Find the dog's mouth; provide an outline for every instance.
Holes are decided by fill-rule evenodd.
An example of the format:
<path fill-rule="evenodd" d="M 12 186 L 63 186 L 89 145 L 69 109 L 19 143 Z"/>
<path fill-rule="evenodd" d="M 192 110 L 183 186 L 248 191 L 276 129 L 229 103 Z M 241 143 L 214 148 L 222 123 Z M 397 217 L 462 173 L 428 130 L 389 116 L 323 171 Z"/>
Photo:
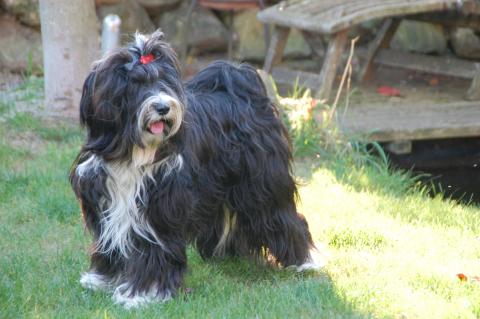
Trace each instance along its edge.
<path fill-rule="evenodd" d="M 160 121 L 157 121 L 150 123 L 148 129 L 151 134 L 156 135 L 160 135 L 163 133 L 165 126 L 165 122 L 162 120 L 158 120 Z"/>
<path fill-rule="evenodd" d="M 160 120 L 154 121 L 148 124 L 148 128 L 147 129 L 150 134 L 154 135 L 158 135 L 167 134 L 170 129 L 171 125 L 171 123 L 167 120 L 164 119 Z"/>

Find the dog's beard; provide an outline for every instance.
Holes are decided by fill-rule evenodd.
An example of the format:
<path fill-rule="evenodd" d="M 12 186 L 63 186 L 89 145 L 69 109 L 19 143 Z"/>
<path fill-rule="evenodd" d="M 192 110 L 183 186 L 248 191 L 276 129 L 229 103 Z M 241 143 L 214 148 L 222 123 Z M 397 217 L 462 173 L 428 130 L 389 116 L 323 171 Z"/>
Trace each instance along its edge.
<path fill-rule="evenodd" d="M 180 128 L 183 118 L 184 106 L 174 94 L 169 94 L 165 92 L 161 92 L 147 98 L 140 106 L 137 126 L 143 147 L 148 148 L 156 148 L 161 144 L 177 133 Z M 156 104 L 160 104 L 168 106 L 168 113 L 164 114 L 160 114 L 154 107 Z"/>

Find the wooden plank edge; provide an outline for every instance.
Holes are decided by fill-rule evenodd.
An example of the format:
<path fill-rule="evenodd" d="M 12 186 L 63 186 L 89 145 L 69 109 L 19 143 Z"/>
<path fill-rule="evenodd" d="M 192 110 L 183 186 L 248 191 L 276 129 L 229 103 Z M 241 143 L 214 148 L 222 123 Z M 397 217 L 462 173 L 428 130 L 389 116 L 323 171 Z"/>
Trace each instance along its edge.
<path fill-rule="evenodd" d="M 473 79 L 476 74 L 475 62 L 461 59 L 454 57 L 443 57 L 405 52 L 389 49 L 380 49 L 374 60 L 375 64 L 419 71 L 429 73 L 455 77 L 466 79 Z"/>
<path fill-rule="evenodd" d="M 462 128 L 436 129 L 435 128 L 427 129 L 421 129 L 413 131 L 396 130 L 374 131 L 376 130 L 366 131 L 345 127 L 345 124 L 341 124 L 340 129 L 346 134 L 350 136 L 356 136 L 362 140 L 381 142 L 386 142 L 408 140 L 418 140 L 435 139 L 452 138 L 475 137 L 480 137 L 480 126 L 469 126 Z"/>

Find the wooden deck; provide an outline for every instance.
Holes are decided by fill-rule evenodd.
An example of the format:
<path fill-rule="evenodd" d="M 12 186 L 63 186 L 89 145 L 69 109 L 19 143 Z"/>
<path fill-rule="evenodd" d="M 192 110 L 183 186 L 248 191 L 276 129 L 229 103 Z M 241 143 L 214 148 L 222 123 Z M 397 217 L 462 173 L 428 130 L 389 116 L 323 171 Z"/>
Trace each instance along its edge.
<path fill-rule="evenodd" d="M 340 110 L 338 119 L 341 127 L 346 133 L 364 136 L 370 140 L 379 142 L 409 140 L 431 139 L 480 136 L 480 102 L 470 102 L 461 101 L 452 103 L 433 105 L 410 104 L 400 105 L 364 105 L 356 107 L 351 107 L 344 113 Z"/>
<path fill-rule="evenodd" d="M 338 106 L 337 118 L 341 129 L 349 135 L 373 141 L 386 142 L 396 141 L 469 137 L 480 137 L 480 101 L 465 101 L 466 89 L 469 85 L 469 80 L 450 77 L 387 67 L 378 67 L 374 80 L 361 84 L 354 84 L 347 103 L 344 92 Z M 282 68 L 276 68 L 272 74 L 283 95 L 287 95 L 293 82 L 288 76 L 282 80 Z M 388 97 L 380 95 L 376 89 L 381 86 L 389 86 L 400 90 L 401 96 L 397 97 Z M 306 73 L 300 71 L 296 74 L 304 81 L 299 84 L 306 88 L 310 84 L 315 83 L 316 79 L 305 76 Z"/>
<path fill-rule="evenodd" d="M 457 0 L 407 0 L 403 1 L 393 0 L 373 0 L 369 1 L 361 0 L 344 0 L 340 1 L 336 0 L 291 0 L 287 2 L 284 1 L 259 13 L 258 17 L 261 22 L 296 28 L 326 34 L 332 34 L 349 27 L 372 19 L 388 16 L 416 14 L 425 12 L 440 11 L 450 9 L 456 9 L 461 2 Z"/>
<path fill-rule="evenodd" d="M 462 79 L 382 66 L 377 68 L 374 80 L 361 84 L 355 85 L 352 91 L 346 108 L 347 100 L 341 100 L 339 104 L 338 120 L 341 127 L 348 134 L 360 135 L 374 141 L 384 142 L 392 141 L 432 139 L 470 137 L 480 137 L 480 101 L 465 101 L 466 90 L 470 81 Z M 397 89 L 401 92 L 401 97 L 388 97 L 380 95 L 376 89 L 381 86 L 389 86 Z"/>

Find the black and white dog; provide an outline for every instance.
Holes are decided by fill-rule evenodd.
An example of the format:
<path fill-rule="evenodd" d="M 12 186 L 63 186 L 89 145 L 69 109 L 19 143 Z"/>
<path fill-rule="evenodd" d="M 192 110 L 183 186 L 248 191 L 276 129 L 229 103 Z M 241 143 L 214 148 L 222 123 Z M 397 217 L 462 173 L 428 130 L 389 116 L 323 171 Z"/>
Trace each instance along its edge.
<path fill-rule="evenodd" d="M 81 206 L 87 228 L 93 233 L 94 241 L 91 253 L 91 269 L 80 278 L 82 286 L 93 289 L 113 289 L 115 301 L 129 308 L 151 301 L 164 301 L 174 296 L 181 285 L 187 262 L 186 243 L 194 244 L 203 258 L 231 256 L 252 256 L 284 267 L 293 266 L 300 270 L 317 267 L 310 254 L 313 245 L 306 220 L 295 210 L 296 185 L 291 173 L 291 155 L 288 137 L 275 107 L 266 95 L 264 85 L 254 69 L 246 64 L 235 65 L 225 62 L 215 62 L 200 72 L 190 82 L 182 83 L 177 59 L 172 49 L 163 39 L 163 34 L 159 30 L 149 37 L 138 34 L 133 43 L 95 63 L 85 82 L 80 108 L 80 120 L 87 130 L 87 138 L 71 170 L 70 181 Z"/>

